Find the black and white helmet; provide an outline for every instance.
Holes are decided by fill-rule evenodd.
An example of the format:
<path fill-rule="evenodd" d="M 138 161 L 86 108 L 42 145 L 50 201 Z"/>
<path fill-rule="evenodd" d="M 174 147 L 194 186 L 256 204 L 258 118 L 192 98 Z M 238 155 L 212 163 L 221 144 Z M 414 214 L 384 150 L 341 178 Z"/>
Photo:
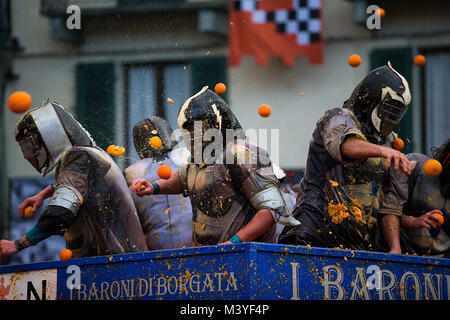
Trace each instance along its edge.
<path fill-rule="evenodd" d="M 395 70 L 388 61 L 388 65 L 377 68 L 370 72 L 358 85 L 353 92 L 350 98 L 345 102 L 344 107 L 350 108 L 354 113 L 361 125 L 363 132 L 369 140 L 376 142 L 383 142 L 386 138 L 399 123 L 407 110 L 407 108 L 411 101 L 411 95 L 408 82 L 402 75 Z"/>

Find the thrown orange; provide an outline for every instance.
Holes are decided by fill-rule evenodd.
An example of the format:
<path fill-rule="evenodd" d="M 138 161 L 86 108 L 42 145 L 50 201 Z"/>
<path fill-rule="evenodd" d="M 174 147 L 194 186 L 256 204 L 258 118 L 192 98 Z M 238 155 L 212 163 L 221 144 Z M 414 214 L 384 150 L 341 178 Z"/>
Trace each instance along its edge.
<path fill-rule="evenodd" d="M 167 165 L 162 165 L 158 168 L 157 172 L 158 176 L 162 179 L 168 180 L 171 176 L 172 172 L 171 173 L 171 168 Z"/>
<path fill-rule="evenodd" d="M 115 156 L 120 156 L 124 154 L 125 152 L 125 148 L 123 147 L 117 147 L 115 151 L 115 155 L 114 153 Z"/>
<path fill-rule="evenodd" d="M 424 56 L 420 54 L 416 56 L 415 56 L 414 60 L 414 64 L 418 66 L 424 66 L 426 62 L 426 60 L 425 56 Z"/>
<path fill-rule="evenodd" d="M 438 160 L 434 159 L 428 159 L 424 164 L 423 170 L 426 175 L 432 177 L 437 177 L 441 174 L 443 169 L 441 164 Z"/>
<path fill-rule="evenodd" d="M 218 83 L 216 84 L 214 89 L 217 94 L 223 94 L 225 93 L 227 88 L 226 88 L 225 84 L 222 83 Z"/>
<path fill-rule="evenodd" d="M 375 13 L 377 13 L 375 14 L 382 18 L 385 16 L 385 10 L 382 8 L 378 8 Z"/>
<path fill-rule="evenodd" d="M 159 149 L 162 145 L 162 140 L 157 136 L 152 136 L 154 137 L 150 138 L 150 142 L 149 142 L 152 148 L 157 149 Z"/>
<path fill-rule="evenodd" d="M 266 104 L 259 105 L 258 112 L 261 117 L 266 117 L 270 116 L 271 112 L 271 108 L 270 106 Z"/>
<path fill-rule="evenodd" d="M 72 257 L 72 251 L 68 249 L 63 249 L 60 253 L 60 255 L 59 253 L 60 259 L 61 261 L 65 262 L 69 261 Z"/>
<path fill-rule="evenodd" d="M 8 99 L 8 106 L 12 112 L 19 114 L 27 111 L 30 107 L 32 103 L 32 99 L 30 95 L 26 92 L 22 91 L 18 91 L 13 93 L 12 93 Z"/>
<path fill-rule="evenodd" d="M 362 61 L 360 56 L 356 54 L 352 54 L 354 55 L 349 56 L 348 60 L 348 64 L 353 67 L 357 67 L 361 64 L 361 60 Z"/>
<path fill-rule="evenodd" d="M 403 149 L 404 147 L 404 142 L 401 138 L 397 138 L 392 141 L 392 148 L 399 151 Z"/>
<path fill-rule="evenodd" d="M 107 153 L 111 155 L 113 155 L 114 152 L 116 147 L 115 145 L 109 145 L 106 150 Z"/>

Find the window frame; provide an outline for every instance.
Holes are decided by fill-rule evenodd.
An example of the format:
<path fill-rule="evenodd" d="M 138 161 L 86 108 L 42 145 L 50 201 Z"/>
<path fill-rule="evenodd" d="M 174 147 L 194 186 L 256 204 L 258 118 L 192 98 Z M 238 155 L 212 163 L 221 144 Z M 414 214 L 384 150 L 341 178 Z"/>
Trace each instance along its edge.
<path fill-rule="evenodd" d="M 186 66 L 190 64 L 189 60 L 175 60 L 171 61 L 165 60 L 157 60 L 155 61 L 131 62 L 126 62 L 122 64 L 124 79 L 123 84 L 124 106 L 123 115 L 125 126 L 124 130 L 125 132 L 125 146 L 126 150 L 130 150 L 131 147 L 130 142 L 130 125 L 129 112 L 130 104 L 129 106 L 130 98 L 129 92 L 130 80 L 130 70 L 133 68 L 146 67 L 150 67 L 154 68 L 156 81 L 155 82 L 155 95 L 156 103 L 155 107 L 156 113 L 155 115 L 160 117 L 165 118 L 165 110 L 164 106 L 165 102 L 165 85 L 164 71 L 167 66 L 172 66 L 177 65 Z M 126 157 L 125 161 L 127 166 L 131 165 L 129 157 Z"/>

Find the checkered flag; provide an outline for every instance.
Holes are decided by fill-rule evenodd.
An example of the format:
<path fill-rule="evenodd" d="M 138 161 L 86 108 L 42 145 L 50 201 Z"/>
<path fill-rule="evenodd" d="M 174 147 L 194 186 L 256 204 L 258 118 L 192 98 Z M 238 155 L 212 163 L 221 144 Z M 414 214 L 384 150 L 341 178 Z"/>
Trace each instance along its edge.
<path fill-rule="evenodd" d="M 290 66 L 294 65 L 294 57 L 298 55 L 308 55 L 311 63 L 323 63 L 323 51 L 321 9 L 321 0 L 231 0 L 230 29 L 230 65 L 238 65 L 242 56 L 247 55 L 255 55 L 258 65 L 265 65 L 269 56 L 274 55 L 281 56 L 284 64 Z"/>

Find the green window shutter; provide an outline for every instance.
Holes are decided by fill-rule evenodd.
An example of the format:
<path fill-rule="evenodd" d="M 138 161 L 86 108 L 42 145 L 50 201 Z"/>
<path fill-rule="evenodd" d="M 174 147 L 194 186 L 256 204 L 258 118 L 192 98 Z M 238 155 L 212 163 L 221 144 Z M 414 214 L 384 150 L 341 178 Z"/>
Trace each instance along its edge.
<path fill-rule="evenodd" d="M 381 66 L 386 65 L 388 61 L 390 61 L 394 69 L 404 76 L 409 84 L 410 90 L 412 90 L 412 50 L 409 48 L 386 48 L 373 50 L 370 57 L 371 70 Z M 405 115 L 398 126 L 394 130 L 405 143 L 405 147 L 402 151 L 404 154 L 414 152 L 413 127 L 413 102 L 411 102 Z"/>
<path fill-rule="evenodd" d="M 114 63 L 81 63 L 76 66 L 76 92 L 77 96 L 76 109 L 76 118 L 90 133 L 99 147 L 106 149 L 108 145 L 112 144 L 114 140 L 114 122 L 115 118 L 114 95 L 115 76 L 114 71 Z"/>
<path fill-rule="evenodd" d="M 211 58 L 196 58 L 191 60 L 190 68 L 191 70 L 191 82 L 192 94 L 194 94 L 201 90 L 204 86 L 208 86 L 213 91 L 216 84 L 220 82 L 224 83 L 228 87 L 227 74 L 228 67 L 227 63 L 227 59 L 224 57 L 213 57 Z M 221 97 L 228 102 L 227 98 L 228 96 L 228 89 L 227 90 Z"/>

